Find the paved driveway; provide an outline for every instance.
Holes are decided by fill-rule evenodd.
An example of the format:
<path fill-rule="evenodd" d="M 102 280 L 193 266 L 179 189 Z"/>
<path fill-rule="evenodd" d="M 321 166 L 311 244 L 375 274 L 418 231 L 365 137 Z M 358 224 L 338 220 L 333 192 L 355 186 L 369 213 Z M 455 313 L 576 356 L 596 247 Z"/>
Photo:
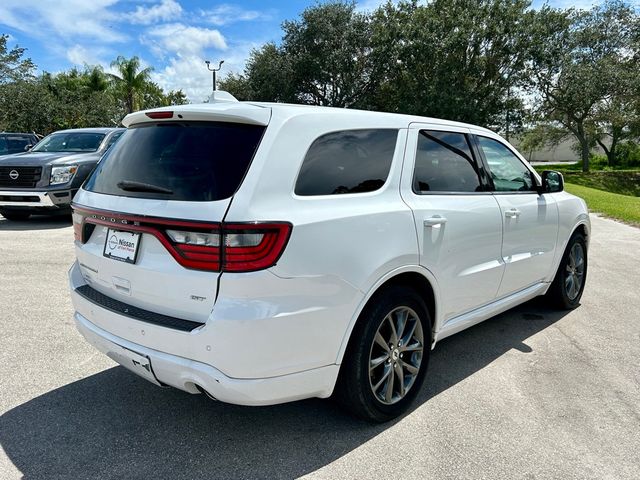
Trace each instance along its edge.
<path fill-rule="evenodd" d="M 0 219 L 0 478 L 138 479 L 253 478 L 359 478 L 364 479 L 485 478 L 638 479 L 640 467 L 640 230 L 594 217 L 590 270 L 582 306 L 569 314 L 547 310 L 541 302 L 531 302 L 441 342 L 433 353 L 428 379 L 414 411 L 396 422 L 376 427 L 354 420 L 328 401 L 312 400 L 274 407 L 248 408 L 221 404 L 174 390 L 160 389 L 134 376 L 88 346 L 73 327 L 65 273 L 72 260 L 72 230 L 67 219 L 35 219 L 21 224 L 10 223 Z"/>

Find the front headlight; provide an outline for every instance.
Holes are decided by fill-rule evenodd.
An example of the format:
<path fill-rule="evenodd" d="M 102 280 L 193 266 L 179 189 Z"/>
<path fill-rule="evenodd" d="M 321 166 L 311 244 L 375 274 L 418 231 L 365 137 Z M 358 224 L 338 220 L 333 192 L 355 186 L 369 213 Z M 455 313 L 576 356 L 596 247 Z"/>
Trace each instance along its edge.
<path fill-rule="evenodd" d="M 61 184 L 69 182 L 72 179 L 78 168 L 77 166 L 62 166 L 58 167 L 53 167 L 51 172 L 50 181 L 50 185 Z"/>

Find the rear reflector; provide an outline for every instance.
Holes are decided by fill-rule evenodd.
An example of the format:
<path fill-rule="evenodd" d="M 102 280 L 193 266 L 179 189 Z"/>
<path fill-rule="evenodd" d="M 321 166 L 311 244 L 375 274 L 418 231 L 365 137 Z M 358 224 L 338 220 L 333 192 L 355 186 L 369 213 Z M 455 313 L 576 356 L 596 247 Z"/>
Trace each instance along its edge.
<path fill-rule="evenodd" d="M 173 111 L 161 111 L 159 112 L 147 112 L 146 114 L 149 118 L 156 119 L 165 119 L 172 118 L 173 116 Z"/>

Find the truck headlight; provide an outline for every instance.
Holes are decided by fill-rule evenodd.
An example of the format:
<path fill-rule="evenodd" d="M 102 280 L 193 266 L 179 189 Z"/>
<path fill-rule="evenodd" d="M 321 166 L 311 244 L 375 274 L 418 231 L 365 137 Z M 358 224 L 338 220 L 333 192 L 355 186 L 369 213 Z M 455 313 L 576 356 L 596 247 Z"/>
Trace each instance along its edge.
<path fill-rule="evenodd" d="M 51 172 L 50 181 L 50 185 L 61 184 L 69 182 L 72 179 L 78 168 L 77 166 L 62 166 L 58 167 L 53 167 Z"/>

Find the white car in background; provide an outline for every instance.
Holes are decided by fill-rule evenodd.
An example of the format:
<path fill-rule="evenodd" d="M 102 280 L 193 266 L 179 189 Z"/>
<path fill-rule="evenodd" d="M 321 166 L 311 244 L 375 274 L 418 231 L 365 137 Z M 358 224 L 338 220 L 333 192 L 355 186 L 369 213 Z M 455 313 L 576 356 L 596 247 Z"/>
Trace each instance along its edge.
<path fill-rule="evenodd" d="M 590 224 L 585 202 L 563 191 L 563 178 L 557 171 L 538 175 L 515 149 L 493 132 L 471 125 L 415 116 L 293 105 L 229 101 L 200 105 L 188 105 L 130 113 L 123 122 L 128 128 L 76 195 L 74 205 L 76 261 L 69 273 L 76 324 L 88 341 L 122 365 L 154 383 L 236 404 L 265 405 L 333 394 L 357 415 L 373 421 L 385 421 L 405 411 L 424 382 L 429 354 L 438 341 L 541 294 L 559 308 L 576 308 L 585 285 Z"/>

